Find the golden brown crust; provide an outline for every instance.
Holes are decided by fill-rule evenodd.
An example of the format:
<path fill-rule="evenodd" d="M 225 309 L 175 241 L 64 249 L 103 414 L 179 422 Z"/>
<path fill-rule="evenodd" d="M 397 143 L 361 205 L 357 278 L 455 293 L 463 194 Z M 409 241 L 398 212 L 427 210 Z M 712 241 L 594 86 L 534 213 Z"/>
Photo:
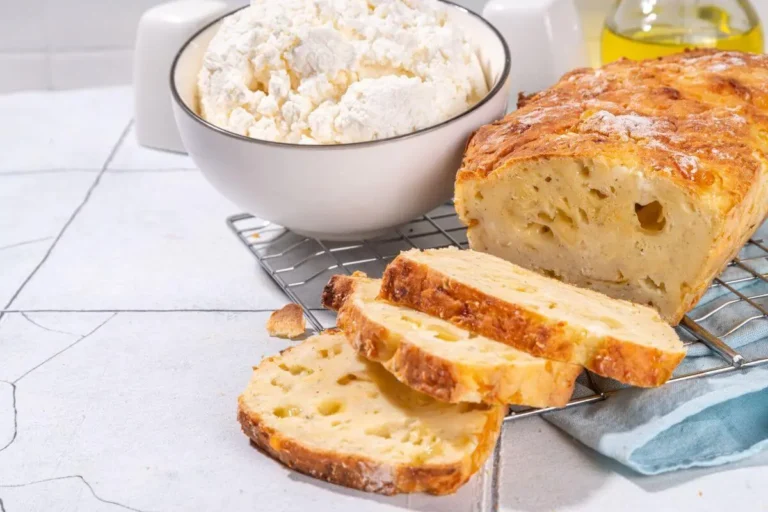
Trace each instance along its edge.
<path fill-rule="evenodd" d="M 382 362 L 386 368 L 402 382 L 414 389 L 446 402 L 456 402 L 458 382 L 453 373 L 453 365 L 447 361 L 424 353 L 414 347 L 400 346 L 393 350 L 389 346 L 388 340 L 391 335 L 385 327 L 368 320 L 365 314 L 348 299 L 354 293 L 355 279 L 345 275 L 334 275 L 323 290 L 323 306 L 339 311 L 337 323 L 357 353 L 373 361 Z"/>
<path fill-rule="evenodd" d="M 528 367 L 520 369 L 518 374 L 509 365 L 502 368 L 471 368 L 427 352 L 392 333 L 386 326 L 372 320 L 350 299 L 355 287 L 355 278 L 337 275 L 332 277 L 324 291 L 324 303 L 333 304 L 339 307 L 337 323 L 354 349 L 361 355 L 370 360 L 379 362 L 401 382 L 416 390 L 445 402 L 455 403 L 478 400 L 490 404 L 514 404 L 538 407 L 563 407 L 572 396 L 575 380 L 583 369 L 576 365 L 562 365 L 558 363 L 556 368 L 550 363 L 535 370 Z M 518 389 L 513 394 L 504 383 L 510 373 L 536 379 L 540 385 L 533 389 L 529 388 L 525 393 Z"/>
<path fill-rule="evenodd" d="M 555 322 L 533 311 L 498 299 L 454 280 L 428 267 L 399 256 L 387 268 L 382 280 L 380 298 L 436 316 L 463 328 L 515 347 L 536 356 L 564 362 L 580 363 L 595 373 L 637 386 L 646 387 L 660 386 L 668 379 L 683 357 L 684 353 L 669 354 L 655 348 L 617 340 L 608 337 L 600 340 L 596 349 L 583 360 L 575 356 L 576 352 L 584 349 L 582 341 L 586 334 L 561 322 Z"/>
<path fill-rule="evenodd" d="M 459 380 L 455 374 L 456 367 L 444 359 L 427 353 L 415 346 L 405 343 L 400 346 L 393 358 L 388 361 L 386 367 L 402 382 L 439 400 L 453 403 L 460 402 L 461 389 Z M 360 339 L 366 340 L 365 332 L 362 332 Z M 500 403 L 497 399 L 496 403 Z"/>
<path fill-rule="evenodd" d="M 424 312 L 451 322 L 463 328 L 516 347 L 534 355 L 567 362 L 571 359 L 575 345 L 565 336 L 564 324 L 552 324 L 539 315 L 512 304 L 506 304 L 477 290 L 467 287 L 448 278 L 442 274 L 399 256 L 387 268 L 383 276 L 380 298 Z"/>
<path fill-rule="evenodd" d="M 347 276 L 343 275 L 333 275 L 324 288 L 321 297 L 321 302 L 322 306 L 330 310 L 338 312 L 342 307 L 354 290 L 354 281 Z"/>
<path fill-rule="evenodd" d="M 338 318 L 338 324 L 345 333 L 352 346 L 357 352 L 370 360 L 381 362 L 397 379 L 412 388 L 445 402 L 458 402 L 462 392 L 459 386 L 459 380 L 454 372 L 455 366 L 446 360 L 424 352 L 416 347 L 401 343 L 393 352 L 387 348 L 387 339 L 391 336 L 385 327 L 369 321 L 359 309 L 350 303 L 348 307 L 342 308 Z"/>
<path fill-rule="evenodd" d="M 324 288 L 321 295 L 321 304 L 326 308 L 333 311 L 339 311 L 350 295 L 354 290 L 354 280 L 351 278 L 366 278 L 367 276 L 364 272 L 356 271 L 350 276 L 344 275 L 333 275 Z"/>
<path fill-rule="evenodd" d="M 520 101 L 521 108 L 495 123 L 480 128 L 469 143 L 457 182 L 480 179 L 515 162 L 557 157 L 607 160 L 612 163 L 644 169 L 648 176 L 662 175 L 697 198 L 709 200 L 723 216 L 743 200 L 761 172 L 768 146 L 768 56 L 709 50 L 696 51 L 642 62 L 622 60 L 598 69 L 584 68 L 567 73 L 556 86 Z"/>
<path fill-rule="evenodd" d="M 302 309 L 298 304 L 290 303 L 272 313 L 267 321 L 266 328 L 270 335 L 278 337 L 296 338 L 304 334 L 306 330 L 306 323 Z"/>
<path fill-rule="evenodd" d="M 252 440 L 254 444 L 274 459 L 290 468 L 315 478 L 351 488 L 388 495 L 396 494 L 398 490 L 394 481 L 385 479 L 380 480 L 366 479 L 366 473 L 386 474 L 391 472 L 368 460 L 309 450 L 301 444 L 283 436 L 278 432 L 264 425 L 259 416 L 245 411 L 243 401 L 239 399 L 238 419 L 245 434 Z"/>
<path fill-rule="evenodd" d="M 487 458 L 493 448 L 503 420 L 503 411 L 499 410 L 496 414 L 489 416 L 486 434 L 469 460 L 454 464 L 414 466 L 400 465 L 390 466 L 362 456 L 354 456 L 318 450 L 286 437 L 264 424 L 259 415 L 248 411 L 241 396 L 238 401 L 238 419 L 244 432 L 255 445 L 271 457 L 292 469 L 313 477 L 350 488 L 387 495 L 402 493 L 425 492 L 430 494 L 441 495 L 453 493 L 471 477 Z"/>
<path fill-rule="evenodd" d="M 647 384 L 635 384 L 648 387 L 661 385 L 671 377 L 674 370 L 684 358 L 684 354 L 672 354 L 656 349 L 650 349 L 608 337 L 594 356 L 591 370 L 598 374 L 611 377 L 625 383 L 643 382 Z"/>

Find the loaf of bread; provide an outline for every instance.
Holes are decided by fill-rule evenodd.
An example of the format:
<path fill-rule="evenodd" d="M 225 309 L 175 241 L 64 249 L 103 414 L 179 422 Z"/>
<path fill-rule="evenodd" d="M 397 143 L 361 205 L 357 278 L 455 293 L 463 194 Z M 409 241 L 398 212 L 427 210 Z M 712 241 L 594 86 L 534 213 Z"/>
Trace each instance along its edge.
<path fill-rule="evenodd" d="M 380 290 L 381 281 L 360 276 L 336 275 L 330 281 L 323 292 L 323 305 L 339 311 L 337 323 L 358 353 L 371 360 L 378 361 L 400 381 L 412 388 L 446 402 L 473 402 L 526 405 L 535 407 L 564 406 L 572 395 L 575 380 L 582 370 L 581 366 L 535 357 L 507 345 L 459 328 L 448 322 L 412 309 L 376 300 Z"/>
<path fill-rule="evenodd" d="M 381 366 L 358 356 L 339 332 L 327 331 L 262 362 L 254 371 L 248 387 L 240 397 L 238 418 L 244 431 L 256 445 L 272 457 L 291 468 L 314 477 L 352 488 L 385 494 L 410 492 L 451 493 L 468 480 L 482 465 L 492 451 L 507 408 L 477 404 L 446 404 L 412 390 L 399 382 Z"/>
<path fill-rule="evenodd" d="M 768 149 L 768 56 L 703 50 L 642 62 L 622 60 L 599 69 L 578 69 L 566 75 L 554 87 L 522 100 L 518 110 L 501 120 L 479 129 L 470 139 L 455 188 L 456 210 L 468 229 L 469 246 L 550 276 L 615 297 L 655 307 L 669 323 L 676 324 L 697 302 L 711 282 L 762 222 L 768 210 L 766 153 Z"/>
<path fill-rule="evenodd" d="M 670 326 L 652 308 L 614 299 L 593 291 L 575 287 L 522 268 L 494 256 L 470 250 L 447 249 L 411 250 L 400 254 L 387 268 L 383 276 L 380 294 L 381 298 L 446 320 L 460 327 L 510 345 L 540 357 L 582 365 L 596 373 L 629 384 L 645 387 L 658 386 L 666 382 L 686 353 L 684 345 Z"/>

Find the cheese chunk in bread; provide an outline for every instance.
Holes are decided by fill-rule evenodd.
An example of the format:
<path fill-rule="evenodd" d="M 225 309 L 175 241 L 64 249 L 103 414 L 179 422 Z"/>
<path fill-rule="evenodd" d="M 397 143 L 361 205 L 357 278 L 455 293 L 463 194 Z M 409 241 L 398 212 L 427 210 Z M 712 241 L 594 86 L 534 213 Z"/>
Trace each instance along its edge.
<path fill-rule="evenodd" d="M 703 50 L 642 62 L 620 61 L 598 69 L 582 69 L 566 74 L 557 85 L 522 101 L 519 109 L 498 122 L 480 128 L 469 141 L 455 188 L 456 210 L 467 227 L 470 247 L 579 286 L 656 308 L 669 323 L 676 324 L 696 304 L 712 281 L 760 225 L 768 212 L 768 56 Z"/>
<path fill-rule="evenodd" d="M 658 386 L 666 382 L 686 353 L 684 345 L 674 331 L 654 309 L 614 299 L 593 291 L 575 287 L 522 268 L 494 256 L 474 251 L 448 248 L 422 251 L 412 250 L 400 254 L 387 268 L 383 276 L 380 295 L 382 299 L 418 310 L 448 321 L 456 325 L 540 357 L 582 365 L 598 374 L 629 384 L 646 387 Z"/>
<path fill-rule="evenodd" d="M 323 293 L 323 305 L 339 311 L 337 323 L 358 353 L 372 360 L 380 362 L 402 382 L 412 388 L 444 401 L 527 405 L 535 407 L 564 406 L 572 395 L 575 380 L 582 370 L 580 366 L 531 356 L 510 346 L 467 331 L 440 319 L 412 309 L 376 300 L 380 290 L 381 281 L 360 276 L 337 275 L 332 278 Z"/>
<path fill-rule="evenodd" d="M 454 492 L 480 468 L 492 451 L 506 411 L 505 407 L 470 404 L 446 404 L 412 390 L 399 382 L 380 365 L 358 356 L 340 332 L 326 331 L 276 356 L 265 359 L 254 371 L 248 387 L 239 398 L 239 420 L 244 431 L 259 448 L 289 467 L 319 479 L 361 490 L 386 494 L 417 492 L 445 494 Z"/>

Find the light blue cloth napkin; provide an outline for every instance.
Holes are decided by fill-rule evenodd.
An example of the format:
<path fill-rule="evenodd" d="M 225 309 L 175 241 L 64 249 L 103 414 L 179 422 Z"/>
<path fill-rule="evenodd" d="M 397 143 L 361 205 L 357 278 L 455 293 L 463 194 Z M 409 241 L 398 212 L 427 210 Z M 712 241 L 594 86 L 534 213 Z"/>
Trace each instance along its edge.
<path fill-rule="evenodd" d="M 544 415 L 546 419 L 586 445 L 642 474 L 652 475 L 685 468 L 718 465 L 746 458 L 768 447 L 768 367 L 759 367 L 715 377 L 709 377 L 669 384 L 657 389 L 627 389 L 602 402 Z M 757 310 L 743 302 L 719 308 L 735 298 L 722 287 L 714 287 L 690 315 L 694 319 L 713 313 L 701 322 L 708 330 L 722 335 L 740 325 L 746 318 L 760 316 Z M 749 360 L 768 356 L 768 320 L 758 317 L 725 337 L 724 341 L 735 348 Z M 688 356 L 676 371 L 676 376 L 728 364 L 701 344 L 689 348 Z M 755 299 L 758 304 L 768 307 L 768 285 L 752 281 L 734 285 L 746 296 L 767 294 L 765 298 Z M 738 279 L 747 275 L 742 269 L 729 268 L 723 279 Z M 755 260 L 748 263 L 758 271 L 768 272 L 766 260 Z M 597 383 L 604 389 L 620 387 L 616 382 L 601 378 Z M 592 393 L 579 386 L 577 393 Z"/>

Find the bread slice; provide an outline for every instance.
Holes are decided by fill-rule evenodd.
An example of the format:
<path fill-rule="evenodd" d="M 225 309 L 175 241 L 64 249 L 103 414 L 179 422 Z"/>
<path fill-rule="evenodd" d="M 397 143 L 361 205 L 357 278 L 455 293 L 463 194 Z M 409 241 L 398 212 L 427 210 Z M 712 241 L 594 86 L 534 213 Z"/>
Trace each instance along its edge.
<path fill-rule="evenodd" d="M 513 346 L 537 356 L 582 365 L 596 373 L 629 384 L 645 387 L 658 386 L 666 382 L 685 355 L 685 347 L 671 327 L 651 308 L 613 299 L 596 292 L 575 287 L 522 268 L 493 256 L 475 251 L 451 248 L 425 251 L 411 250 L 400 254 L 385 271 L 380 294 L 380 298 L 442 318 L 461 327 Z"/>
<path fill-rule="evenodd" d="M 412 390 L 399 382 L 380 365 L 358 356 L 339 331 L 326 331 L 276 356 L 266 358 L 254 371 L 248 387 L 240 397 L 238 417 L 244 431 L 256 445 L 272 457 L 291 468 L 319 479 L 356 489 L 390 495 L 405 492 L 452 493 L 478 470 L 492 451 L 505 413 L 505 407 L 470 404 L 446 404 Z"/>
<path fill-rule="evenodd" d="M 510 346 L 472 333 L 443 320 L 412 309 L 376 300 L 382 281 L 359 276 L 335 275 L 323 291 L 323 305 L 339 311 L 337 323 L 358 353 L 369 359 L 380 362 L 401 382 L 436 399 L 449 402 L 474 402 L 527 405 L 535 407 L 564 406 L 572 395 L 575 380 L 582 370 L 580 366 L 532 356 Z"/>

